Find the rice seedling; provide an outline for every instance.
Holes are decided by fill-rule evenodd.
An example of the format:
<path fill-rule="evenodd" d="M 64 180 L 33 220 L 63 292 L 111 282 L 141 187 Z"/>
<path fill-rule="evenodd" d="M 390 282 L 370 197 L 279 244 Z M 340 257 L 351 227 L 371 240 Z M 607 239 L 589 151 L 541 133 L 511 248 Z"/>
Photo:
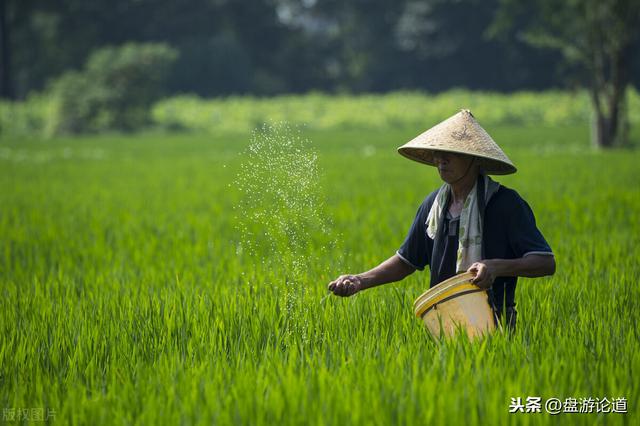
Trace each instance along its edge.
<path fill-rule="evenodd" d="M 492 127 L 488 128 L 518 166 L 519 173 L 497 180 L 518 190 L 532 204 L 538 223 L 556 254 L 559 271 L 551 278 L 518 281 L 518 331 L 510 338 L 498 333 L 475 343 L 462 338 L 438 343 L 428 338 L 422 324 L 412 313 L 412 301 L 428 287 L 428 274 L 416 273 L 402 282 L 368 290 L 346 299 L 326 296 L 326 284 L 338 274 L 365 270 L 392 254 L 403 240 L 420 201 L 440 183 L 433 169 L 406 161 L 394 149 L 422 129 L 404 127 L 372 130 L 302 130 L 302 156 L 314 166 L 306 169 L 291 159 L 291 168 L 248 160 L 256 142 L 248 134 L 107 136 L 54 140 L 22 139 L 2 140 L 0 152 L 0 405 L 5 421 L 22 423 L 23 408 L 53 424 L 533 424 L 637 424 L 640 404 L 639 366 L 640 193 L 639 153 L 634 151 L 595 152 L 588 149 L 587 127 Z M 555 397 L 571 407 L 572 399 L 602 398 L 625 398 L 628 413 L 546 413 L 544 402 Z M 541 397 L 542 413 L 509 413 L 515 398 Z M 239 244 L 259 231 L 260 222 L 267 227 L 265 241 L 239 253 Z M 285 295 L 295 282 L 295 316 Z M 269 154 L 259 146 L 254 155 Z M 277 200 L 279 187 L 287 197 Z M 297 181 L 280 174 L 290 171 Z"/>

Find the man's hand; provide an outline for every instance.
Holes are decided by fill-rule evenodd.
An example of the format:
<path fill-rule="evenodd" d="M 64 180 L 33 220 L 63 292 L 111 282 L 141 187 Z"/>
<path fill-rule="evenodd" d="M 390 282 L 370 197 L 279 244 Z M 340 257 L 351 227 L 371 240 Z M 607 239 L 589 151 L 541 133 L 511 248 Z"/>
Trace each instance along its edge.
<path fill-rule="evenodd" d="M 361 278 L 357 275 L 342 275 L 328 285 L 328 290 L 333 292 L 337 296 L 347 297 L 352 295 L 363 289 L 363 283 Z"/>
<path fill-rule="evenodd" d="M 490 260 L 481 260 L 483 261 L 476 262 L 471 265 L 467 271 L 475 276 L 472 282 L 482 288 L 487 289 L 491 287 L 496 277 L 494 269 Z"/>

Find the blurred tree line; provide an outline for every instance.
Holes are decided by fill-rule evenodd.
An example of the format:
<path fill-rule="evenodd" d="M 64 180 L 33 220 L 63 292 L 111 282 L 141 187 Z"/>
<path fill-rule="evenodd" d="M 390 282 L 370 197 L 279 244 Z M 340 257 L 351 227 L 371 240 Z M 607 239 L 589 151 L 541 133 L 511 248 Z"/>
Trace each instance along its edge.
<path fill-rule="evenodd" d="M 558 51 L 537 49 L 518 34 L 528 16 L 519 15 L 517 24 L 497 37 L 490 37 L 488 31 L 500 6 L 499 0 L 288 0 L 0 0 L 0 21 L 2 25 L 2 97 L 24 98 L 30 91 L 42 89 L 48 81 L 68 70 L 80 68 L 95 48 L 129 42 L 165 42 L 180 52 L 166 83 L 166 93 L 187 92 L 207 96 L 247 93 L 264 94 L 305 92 L 310 90 L 360 92 L 379 92 L 401 89 L 420 89 L 436 92 L 455 87 L 490 90 L 540 89 L 577 84 L 568 66 L 560 61 L 561 55 Z"/>
<path fill-rule="evenodd" d="M 354 93 L 414 89 L 438 92 L 457 87 L 479 90 L 506 91 L 560 87 L 595 86 L 594 107 L 600 105 L 603 118 L 620 109 L 620 87 L 640 83 L 640 62 L 631 52 L 639 50 L 640 0 L 631 0 L 379 0 L 0 0 L 0 95 L 5 98 L 23 99 L 31 92 L 54 86 L 69 91 L 74 80 L 67 76 L 65 84 L 59 82 L 63 74 L 85 68 L 84 81 L 93 79 L 86 72 L 97 72 L 92 54 L 101 48 L 129 43 L 153 43 L 157 54 L 166 45 L 162 61 L 135 64 L 138 73 L 151 72 L 150 63 L 164 69 L 153 78 L 161 84 L 162 94 L 191 93 L 206 97 L 234 94 L 264 95 L 307 92 L 311 90 Z M 610 54 L 592 58 L 591 52 L 618 51 L 624 60 L 617 69 Z M 612 117 L 601 121 L 601 128 L 619 127 Z M 100 77 L 107 88 L 111 77 Z M 117 63 L 133 63 L 131 57 Z M 604 91 L 611 95 L 602 101 Z"/>

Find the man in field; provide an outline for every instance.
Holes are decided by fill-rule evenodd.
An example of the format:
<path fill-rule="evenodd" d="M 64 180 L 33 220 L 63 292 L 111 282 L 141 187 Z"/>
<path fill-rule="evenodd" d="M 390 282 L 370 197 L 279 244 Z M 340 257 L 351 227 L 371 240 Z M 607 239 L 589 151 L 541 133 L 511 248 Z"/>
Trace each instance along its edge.
<path fill-rule="evenodd" d="M 466 271 L 474 274 L 473 283 L 490 291 L 493 308 L 499 317 L 506 312 L 505 322 L 513 329 L 516 320 L 515 293 L 517 277 L 538 277 L 555 273 L 555 262 L 552 250 L 536 226 L 534 215 L 528 204 L 514 190 L 507 188 L 492 180 L 488 175 L 510 174 L 517 172 L 514 165 L 467 109 L 462 111 L 423 133 L 398 149 L 404 157 L 436 167 L 444 184 L 425 198 L 420 206 L 406 239 L 395 255 L 369 271 L 354 275 L 342 275 L 329 284 L 329 290 L 339 296 L 350 296 L 360 291 L 383 284 L 402 280 L 417 269 L 422 270 L 428 265 L 430 269 L 431 287 L 455 275 Z"/>

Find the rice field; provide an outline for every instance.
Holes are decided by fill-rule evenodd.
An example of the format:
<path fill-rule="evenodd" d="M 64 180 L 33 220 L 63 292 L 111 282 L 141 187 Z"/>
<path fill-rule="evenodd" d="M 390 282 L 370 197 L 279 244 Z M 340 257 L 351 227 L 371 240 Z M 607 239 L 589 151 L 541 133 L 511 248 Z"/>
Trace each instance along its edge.
<path fill-rule="evenodd" d="M 417 272 L 402 282 L 368 290 L 347 299 L 327 296 L 327 282 L 343 273 L 356 273 L 371 268 L 394 253 L 404 239 L 421 199 L 440 184 L 435 170 L 402 158 L 394 149 L 427 127 L 359 130 L 302 130 L 301 164 L 292 159 L 264 168 L 269 148 L 252 152 L 249 133 L 113 136 L 42 140 L 35 137 L 0 141 L 0 409 L 5 423 L 94 424 L 295 424 L 638 424 L 640 404 L 640 302 L 640 151 L 595 152 L 588 147 L 588 129 L 583 126 L 528 127 L 486 126 L 519 168 L 517 174 L 496 179 L 519 192 L 532 206 L 539 226 L 555 252 L 558 268 L 554 277 L 518 280 L 518 331 L 510 338 L 499 333 L 476 343 L 460 338 L 443 342 L 432 341 L 412 311 L 412 301 L 428 287 L 428 274 Z M 563 404 L 605 397 L 620 409 L 625 401 L 627 413 L 546 413 L 544 402 L 557 397 Z M 528 397 L 541 397 L 542 413 L 509 413 L 514 397 L 525 403 Z"/>

